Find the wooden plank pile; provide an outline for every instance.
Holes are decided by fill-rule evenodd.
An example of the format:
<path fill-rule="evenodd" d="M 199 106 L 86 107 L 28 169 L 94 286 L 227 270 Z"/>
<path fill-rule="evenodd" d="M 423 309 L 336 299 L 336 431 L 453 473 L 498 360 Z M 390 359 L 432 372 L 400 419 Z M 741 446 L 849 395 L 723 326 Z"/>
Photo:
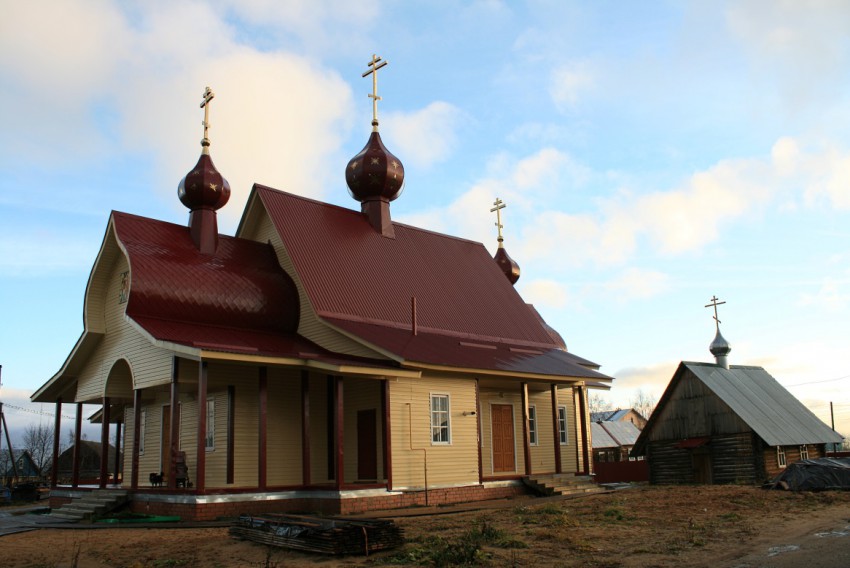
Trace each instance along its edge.
<path fill-rule="evenodd" d="M 402 529 L 389 520 L 346 519 L 335 517 L 317 517 L 297 515 L 268 514 L 260 517 L 243 515 L 230 527 L 230 536 L 273 546 L 332 555 L 368 555 L 373 552 L 391 549 L 402 545 L 404 541 Z"/>

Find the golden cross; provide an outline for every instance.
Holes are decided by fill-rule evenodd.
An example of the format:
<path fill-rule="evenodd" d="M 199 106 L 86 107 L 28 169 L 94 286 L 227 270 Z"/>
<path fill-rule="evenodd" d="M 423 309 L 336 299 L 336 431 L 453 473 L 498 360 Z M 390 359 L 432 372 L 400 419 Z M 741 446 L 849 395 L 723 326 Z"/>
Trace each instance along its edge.
<path fill-rule="evenodd" d="M 373 118 L 372 123 L 374 131 L 377 131 L 378 122 L 377 101 L 382 100 L 382 99 L 377 93 L 377 70 L 387 65 L 389 61 L 382 60 L 382 58 L 373 53 L 372 59 L 367 65 L 371 68 L 362 74 L 364 78 L 370 74 L 372 74 L 373 92 L 367 95 L 368 97 L 373 99 Z"/>
<path fill-rule="evenodd" d="M 719 332 L 719 323 L 722 323 L 718 318 L 717 306 L 727 303 L 724 301 L 720 301 L 719 302 L 715 295 L 711 298 L 711 302 L 704 307 L 714 307 L 714 314 L 713 318 L 715 318 L 717 331 Z"/>
<path fill-rule="evenodd" d="M 505 208 L 506 204 L 502 200 L 497 197 L 494 203 L 494 207 L 490 209 L 490 212 L 495 212 L 497 215 L 497 220 L 496 224 L 498 232 L 498 242 L 501 244 L 503 241 L 502 232 L 503 226 L 501 222 L 500 210 Z"/>
<path fill-rule="evenodd" d="M 202 146 L 207 147 L 210 143 L 208 136 L 208 130 L 210 126 L 209 119 L 209 104 L 214 97 L 214 93 L 209 86 L 207 86 L 202 96 L 203 100 L 199 107 L 204 109 L 204 119 L 202 123 L 204 127 L 204 134 L 202 142 Z"/>

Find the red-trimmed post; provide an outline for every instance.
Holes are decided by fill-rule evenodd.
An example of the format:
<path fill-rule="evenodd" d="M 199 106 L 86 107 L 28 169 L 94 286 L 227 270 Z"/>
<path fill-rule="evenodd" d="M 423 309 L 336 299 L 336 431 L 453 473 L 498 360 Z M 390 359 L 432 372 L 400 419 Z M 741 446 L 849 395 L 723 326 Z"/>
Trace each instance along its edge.
<path fill-rule="evenodd" d="M 259 408 L 258 457 L 258 488 L 265 491 L 267 484 L 267 420 L 268 390 L 267 367 L 261 366 L 259 369 L 258 387 L 259 399 L 258 404 Z"/>
<path fill-rule="evenodd" d="M 343 377 L 338 376 L 334 378 L 334 400 L 335 406 L 334 419 L 334 423 L 336 435 L 335 446 L 336 450 L 335 477 L 335 485 L 337 490 L 342 490 L 344 483 L 344 407 L 343 400 L 344 394 Z"/>
<path fill-rule="evenodd" d="M 531 457 L 529 437 L 529 421 L 528 398 L 528 383 L 523 382 L 521 385 L 521 398 L 523 425 L 523 447 L 525 466 L 525 475 L 531 475 L 532 471 L 531 462 Z"/>
<path fill-rule="evenodd" d="M 214 428 L 214 425 L 207 425 L 207 413 L 208 373 L 208 363 L 205 361 L 199 361 L 198 389 L 197 397 L 198 405 L 198 414 L 196 460 L 195 487 L 197 492 L 203 492 L 205 488 L 206 442 L 208 426 Z"/>
<path fill-rule="evenodd" d="M 82 418 L 83 406 L 81 402 L 78 402 L 76 410 L 74 446 L 72 457 L 72 487 L 76 488 L 79 486 L 80 468 L 80 448 L 81 440 Z"/>
<path fill-rule="evenodd" d="M 588 434 L 587 413 L 586 391 L 585 387 L 578 387 L 579 399 L 580 414 L 583 454 L 583 470 L 585 475 L 590 475 L 590 470 L 589 454 L 591 450 Z"/>
<path fill-rule="evenodd" d="M 383 412 L 382 423 L 382 427 L 383 453 L 382 457 L 383 465 L 383 474 L 388 491 L 392 489 L 392 461 L 391 438 L 390 390 L 390 383 L 389 379 L 383 379 L 381 387 L 381 403 Z"/>
<path fill-rule="evenodd" d="M 560 438 L 560 418 L 558 401 L 557 384 L 553 382 L 550 386 L 551 392 L 551 396 L 553 423 L 554 449 L 554 453 L 556 469 L 556 473 L 558 474 L 562 473 L 562 462 Z"/>
<path fill-rule="evenodd" d="M 311 448 L 310 425 L 310 401 L 309 378 L 309 371 L 301 370 L 301 419 L 302 459 L 302 484 L 308 487 L 311 483 Z"/>
<path fill-rule="evenodd" d="M 141 435 L 141 389 L 134 389 L 133 406 L 134 404 L 133 437 L 131 464 L 131 489 L 134 490 L 138 489 L 139 468 L 140 437 Z"/>
<path fill-rule="evenodd" d="M 172 378 L 170 388 L 170 446 L 169 450 L 170 458 L 170 465 L 168 473 L 168 489 L 176 489 L 176 476 L 177 454 L 179 448 L 179 357 L 173 357 L 172 372 Z"/>
<path fill-rule="evenodd" d="M 51 488 L 57 487 L 58 483 L 59 450 L 60 446 L 61 424 L 62 397 L 58 397 L 56 403 L 55 409 L 54 430 L 54 434 L 52 454 L 51 477 Z"/>

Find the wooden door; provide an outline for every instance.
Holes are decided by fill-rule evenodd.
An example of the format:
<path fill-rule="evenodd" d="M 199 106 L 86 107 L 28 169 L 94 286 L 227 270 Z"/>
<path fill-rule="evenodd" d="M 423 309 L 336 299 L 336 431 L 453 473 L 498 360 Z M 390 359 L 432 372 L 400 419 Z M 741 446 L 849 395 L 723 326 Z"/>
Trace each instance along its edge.
<path fill-rule="evenodd" d="M 693 452 L 692 456 L 694 483 L 701 484 L 712 484 L 712 470 L 711 457 L 706 448 L 699 448 Z"/>
<path fill-rule="evenodd" d="M 492 433 L 493 461 L 493 472 L 515 472 L 515 451 L 514 430 L 513 409 L 512 405 L 500 404 L 492 404 L 491 409 Z"/>
<path fill-rule="evenodd" d="M 377 450 L 376 443 L 377 429 L 376 410 L 374 409 L 357 411 L 357 468 L 358 472 L 357 476 L 359 480 L 377 480 Z"/>
<path fill-rule="evenodd" d="M 161 471 L 163 475 L 163 479 L 167 481 L 169 477 L 171 462 L 171 456 L 170 452 L 171 446 L 170 428 L 171 422 L 171 408 L 169 404 L 162 407 L 161 456 Z M 180 407 L 178 404 L 177 422 L 178 422 L 177 430 L 179 434 L 180 414 Z"/>

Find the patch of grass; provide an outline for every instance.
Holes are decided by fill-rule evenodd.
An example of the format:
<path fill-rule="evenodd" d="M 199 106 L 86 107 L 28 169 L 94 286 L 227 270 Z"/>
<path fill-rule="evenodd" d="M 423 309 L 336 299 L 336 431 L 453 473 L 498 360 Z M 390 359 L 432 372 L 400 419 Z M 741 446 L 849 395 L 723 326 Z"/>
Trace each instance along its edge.
<path fill-rule="evenodd" d="M 168 558 L 166 559 L 158 559 L 151 562 L 150 567 L 153 568 L 172 568 L 184 566 L 188 565 L 188 561 L 180 559 L 172 559 Z"/>
<path fill-rule="evenodd" d="M 626 520 L 627 518 L 626 514 L 621 508 L 617 507 L 610 507 L 603 512 L 604 517 L 610 520 L 619 521 Z"/>

